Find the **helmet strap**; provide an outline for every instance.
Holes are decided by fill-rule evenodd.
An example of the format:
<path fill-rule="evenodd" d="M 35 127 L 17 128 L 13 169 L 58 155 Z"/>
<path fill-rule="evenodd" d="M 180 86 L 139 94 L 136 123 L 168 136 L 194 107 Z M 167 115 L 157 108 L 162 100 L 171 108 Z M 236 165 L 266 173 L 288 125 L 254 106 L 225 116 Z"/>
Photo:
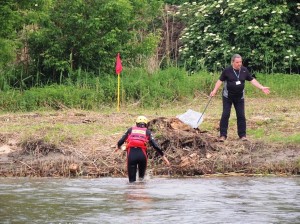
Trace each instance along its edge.
<path fill-rule="evenodd" d="M 144 128 L 148 126 L 144 123 L 136 123 L 136 126 L 142 128 Z"/>

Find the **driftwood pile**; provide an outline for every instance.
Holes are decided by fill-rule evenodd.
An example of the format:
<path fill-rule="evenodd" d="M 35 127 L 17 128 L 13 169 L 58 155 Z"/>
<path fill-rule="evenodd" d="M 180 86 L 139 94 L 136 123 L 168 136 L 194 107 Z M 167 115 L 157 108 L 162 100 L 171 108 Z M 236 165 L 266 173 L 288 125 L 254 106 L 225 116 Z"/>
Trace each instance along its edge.
<path fill-rule="evenodd" d="M 295 174 L 299 173 L 299 165 L 293 155 L 298 152 L 296 148 L 292 148 L 285 151 L 285 153 L 290 153 L 290 161 L 277 159 L 281 152 L 280 149 L 270 148 L 265 144 L 256 142 L 254 143 L 249 142 L 231 141 L 223 143 L 219 143 L 216 137 L 207 132 L 204 132 L 198 129 L 193 129 L 186 125 L 176 118 L 167 118 L 161 117 L 150 121 L 149 128 L 152 132 L 156 140 L 163 150 L 171 163 L 171 167 L 167 167 L 154 149 L 148 148 L 148 169 L 153 175 L 188 176 L 218 174 L 226 175 L 230 174 L 247 175 L 276 173 Z M 70 144 L 57 146 L 46 142 L 40 139 L 31 139 L 19 144 L 22 150 L 12 152 L 8 155 L 9 159 L 0 163 L 0 176 L 23 176 L 46 177 L 102 177 L 106 176 L 121 177 L 125 177 L 127 173 L 126 168 L 126 155 L 125 151 L 121 151 L 115 152 L 111 145 L 92 150 L 82 149 Z"/>

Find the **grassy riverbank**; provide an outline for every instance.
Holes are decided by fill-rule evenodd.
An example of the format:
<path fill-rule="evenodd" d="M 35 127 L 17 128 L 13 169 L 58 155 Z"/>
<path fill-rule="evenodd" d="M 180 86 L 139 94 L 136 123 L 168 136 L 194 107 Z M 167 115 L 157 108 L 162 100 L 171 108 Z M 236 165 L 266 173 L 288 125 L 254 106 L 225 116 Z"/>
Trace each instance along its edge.
<path fill-rule="evenodd" d="M 228 140 L 224 143 L 217 142 L 219 121 L 222 106 L 220 93 L 211 101 L 199 130 L 189 129 L 177 123 L 175 117 L 191 109 L 202 112 L 208 102 L 208 96 L 220 74 L 201 72 L 189 76 L 185 71 L 174 68 L 170 68 L 149 74 L 143 69 L 124 70 L 121 81 L 121 107 L 118 113 L 116 108 L 117 76 L 111 76 L 94 78 L 84 73 L 77 74 L 75 81 L 63 79 L 61 84 L 20 90 L 7 90 L 0 93 L 0 106 L 2 110 L 0 117 L 1 132 L 0 137 L 0 176 L 122 176 L 126 175 L 125 153 L 113 153 L 115 145 L 127 128 L 133 125 L 137 116 L 143 114 L 153 121 L 151 127 L 156 138 L 168 156 L 172 167 L 164 167 L 160 158 L 153 154 L 153 150 L 149 150 L 149 168 L 153 169 L 155 174 L 186 175 L 199 175 L 223 173 L 262 174 L 275 173 L 298 174 L 300 169 L 300 134 L 299 91 L 300 75 L 269 75 L 257 74 L 257 79 L 264 85 L 270 87 L 272 93 L 267 96 L 250 84 L 246 84 L 246 99 L 247 135 L 250 141 L 245 143 L 239 141 L 237 137 L 235 112 L 230 117 Z"/>
<path fill-rule="evenodd" d="M 175 103 L 170 106 L 164 106 L 154 109 L 137 108 L 134 104 L 121 108 L 121 112 L 117 113 L 113 108 L 105 107 L 100 111 L 91 111 L 72 109 L 67 109 L 55 111 L 42 111 L 15 113 L 5 113 L 0 116 L 1 127 L 0 176 L 62 176 L 66 177 L 71 175 L 84 176 L 126 176 L 126 158 L 124 153 L 114 153 L 114 146 L 127 128 L 134 124 L 135 117 L 141 114 L 145 115 L 151 120 L 161 117 L 172 119 L 177 115 L 183 113 L 189 108 L 201 112 L 208 100 L 205 95 L 200 95 L 186 103 Z M 153 155 L 153 150 L 150 150 L 149 169 L 153 170 L 154 175 L 197 175 L 225 173 L 266 174 L 273 173 L 297 174 L 300 169 L 300 126 L 299 99 L 267 98 L 246 98 L 246 107 L 248 122 L 248 136 L 250 141 L 246 143 L 238 141 L 236 131 L 236 122 L 234 112 L 230 120 L 230 124 L 228 141 L 221 143 L 215 142 L 218 135 L 218 124 L 221 113 L 221 100 L 216 96 L 208 108 L 199 132 L 189 131 L 178 131 L 169 129 L 153 132 L 166 153 L 171 163 L 171 167 L 165 167 L 160 158 Z M 192 145 L 184 145 L 183 142 L 192 139 L 196 139 Z M 170 146 L 165 145 L 166 141 L 173 142 L 177 147 Z M 72 169 L 72 165 L 76 168 L 73 173 Z M 169 134 L 166 138 L 163 134 Z"/>
<path fill-rule="evenodd" d="M 19 113 L 5 113 L 0 116 L 3 123 L 1 132 L 7 134 L 14 134 L 18 132 L 20 136 L 24 136 L 29 133 L 33 135 L 37 134 L 40 129 L 46 129 L 48 128 L 55 129 L 46 135 L 49 142 L 57 141 L 56 135 L 68 139 L 81 134 L 83 138 L 87 137 L 84 133 L 90 134 L 97 133 L 101 135 L 106 136 L 113 134 L 118 130 L 123 131 L 134 123 L 135 117 L 141 114 L 145 115 L 151 119 L 158 117 L 175 117 L 189 109 L 202 112 L 208 101 L 207 96 L 201 95 L 186 103 L 175 103 L 172 105 L 163 106 L 155 109 L 143 108 L 137 108 L 135 104 L 128 105 L 127 107 L 121 107 L 119 114 L 115 108 L 104 107 L 99 111 L 89 111 L 73 109 L 69 109 L 54 111 L 38 111 L 27 113 L 17 112 Z M 249 137 L 258 140 L 262 140 L 266 142 L 277 142 L 281 144 L 290 143 L 300 144 L 300 114 L 299 110 L 300 100 L 298 99 L 268 98 L 246 98 L 246 105 L 247 127 Z M 88 125 L 79 126 L 70 124 L 66 126 L 59 122 L 54 124 L 43 122 L 30 125 L 33 120 L 29 117 L 51 117 L 55 118 L 57 115 L 64 116 L 68 116 L 68 113 L 74 113 L 84 117 L 91 115 L 95 118 L 105 116 L 109 117 L 113 115 L 119 118 L 116 120 L 112 119 L 101 125 L 96 125 L 92 128 Z M 204 121 L 199 128 L 218 136 L 218 125 L 222 110 L 222 103 L 220 97 L 215 97 L 208 107 L 204 117 Z M 236 131 L 236 117 L 233 109 L 229 126 L 229 138 L 234 138 L 237 136 Z M 17 122 L 14 122 L 15 117 Z M 51 132 L 54 137 L 51 137 Z"/>

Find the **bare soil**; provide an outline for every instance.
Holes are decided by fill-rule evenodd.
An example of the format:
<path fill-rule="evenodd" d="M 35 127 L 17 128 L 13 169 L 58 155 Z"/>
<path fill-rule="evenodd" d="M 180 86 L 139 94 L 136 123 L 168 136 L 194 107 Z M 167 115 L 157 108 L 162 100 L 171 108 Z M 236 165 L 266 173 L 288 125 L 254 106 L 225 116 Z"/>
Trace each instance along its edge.
<path fill-rule="evenodd" d="M 105 176 L 122 177 L 127 176 L 126 165 L 126 154 L 123 150 L 115 152 L 115 146 L 118 140 L 135 119 L 136 114 L 121 113 L 103 114 L 92 112 L 69 110 L 49 113 L 4 114 L 0 116 L 0 123 L 3 129 L 0 133 L 0 176 L 5 177 L 17 176 L 44 177 L 101 177 Z M 217 135 L 205 130 L 193 129 L 183 123 L 173 116 L 165 117 L 158 117 L 152 116 L 149 126 L 156 139 L 170 161 L 171 166 L 167 167 L 153 149 L 149 148 L 148 153 L 149 157 L 148 169 L 154 175 L 185 176 L 208 175 L 265 175 L 269 174 L 284 175 L 296 175 L 300 173 L 300 147 L 296 144 L 286 144 L 268 143 L 258 140 L 252 140 L 245 142 L 232 138 L 222 143 L 217 141 Z"/>

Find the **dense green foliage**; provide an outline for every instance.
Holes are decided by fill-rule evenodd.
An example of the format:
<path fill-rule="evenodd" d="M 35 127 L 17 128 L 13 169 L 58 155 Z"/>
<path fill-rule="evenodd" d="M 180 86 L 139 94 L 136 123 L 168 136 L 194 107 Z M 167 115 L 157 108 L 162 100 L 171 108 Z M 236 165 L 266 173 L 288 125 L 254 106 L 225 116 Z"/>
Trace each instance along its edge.
<path fill-rule="evenodd" d="M 113 73 L 116 53 L 121 52 L 124 64 L 137 66 L 144 59 L 153 54 L 158 44 L 160 35 L 159 24 L 154 22 L 160 13 L 162 2 L 157 0 L 76 0 L 72 1 L 64 0 L 43 0 L 36 2 L 20 1 L 16 2 L 7 0 L 0 3 L 1 13 L 1 25 L 3 29 L 0 34 L 1 51 L 0 70 L 4 70 L 4 76 L 0 82 L 0 86 L 10 86 L 23 89 L 33 85 L 38 86 L 58 83 L 64 78 L 72 76 L 74 71 L 81 69 L 90 73 L 104 75 Z M 19 58 L 16 57 L 17 49 Z"/>
<path fill-rule="evenodd" d="M 68 76 L 72 71 L 80 68 L 86 71 L 97 73 L 101 70 L 101 74 L 112 73 L 116 52 L 122 52 L 122 57 L 133 60 L 140 54 L 147 55 L 153 52 L 157 44 L 157 34 L 148 32 L 147 27 L 151 19 L 156 16 L 160 5 L 158 0 L 155 5 L 153 1 L 103 0 L 93 1 L 77 0 L 71 1 L 65 0 L 55 2 L 49 11 L 49 19 L 46 24 L 40 25 L 39 29 L 30 36 L 29 42 L 31 57 L 36 64 L 36 70 L 42 74 L 47 74 L 44 79 L 50 78 L 46 76 L 51 74 L 50 80 L 57 81 L 63 76 Z M 139 20 L 141 16 L 145 20 Z"/>
<path fill-rule="evenodd" d="M 19 28 L 20 24 L 20 16 L 14 12 L 15 8 L 14 1 L 10 0 L 4 0 L 0 1 L 0 19 L 1 23 L 0 36 L 0 70 L 8 63 L 16 59 L 16 53 L 15 49 L 17 48 L 18 43 L 16 30 Z"/>
<path fill-rule="evenodd" d="M 58 85 L 57 84 L 48 86 L 42 88 L 38 87 L 34 87 L 28 90 L 22 91 L 13 90 L 0 93 L 0 109 L 10 111 L 26 111 L 37 110 L 43 108 L 50 108 L 54 109 L 65 108 L 96 109 L 100 108 L 105 105 L 111 105 L 116 103 L 117 97 L 117 75 L 101 77 L 93 77 L 86 73 L 81 72 L 77 74 L 75 83 L 69 79 L 64 84 Z M 138 103 L 140 107 L 154 107 L 171 102 L 183 100 L 194 96 L 195 91 L 208 91 L 212 88 L 211 86 L 214 81 L 210 75 L 192 76 L 187 76 L 185 71 L 180 70 L 176 68 L 171 68 L 167 70 L 161 71 L 151 75 L 147 75 L 145 70 L 136 68 L 128 71 L 124 71 L 122 75 L 121 90 L 121 98 L 122 104 Z"/>
<path fill-rule="evenodd" d="M 124 69 L 123 102 L 128 100 L 139 101 L 142 106 L 155 104 L 151 100 L 161 99 L 166 102 L 184 98 L 184 91 L 189 97 L 194 88 L 183 91 L 187 86 L 194 86 L 187 80 L 198 79 L 193 76 L 188 79 L 181 79 L 182 70 L 171 68 L 174 82 L 169 80 L 164 71 L 156 71 L 161 66 L 169 72 L 168 67 L 174 65 L 182 65 L 190 70 L 205 71 L 219 71 L 230 63 L 230 58 L 234 52 L 243 55 L 245 64 L 255 70 L 266 74 L 279 72 L 284 73 L 299 73 L 299 43 L 299 11 L 300 5 L 296 0 L 286 1 L 257 0 L 253 1 L 213 0 L 129 0 L 42 0 L 36 1 L 18 0 L 1 0 L 0 5 L 0 90 L 16 94 L 25 94 L 24 90 L 45 87 L 45 91 L 58 88 L 56 84 L 69 88 L 76 87 L 86 89 L 87 84 L 91 90 L 97 89 L 97 102 L 102 103 L 102 97 L 106 95 L 105 103 L 113 102 L 115 98 L 115 88 L 108 89 L 115 85 L 113 79 L 116 52 L 121 52 Z M 187 26 L 182 35 L 177 31 L 182 29 L 182 23 L 178 23 L 174 17 L 168 15 L 167 11 L 181 16 Z M 163 7 L 163 4 L 183 4 L 179 7 Z M 155 75 L 146 76 L 143 66 L 148 73 L 149 67 Z M 162 52 L 162 49 L 176 52 Z M 197 72 L 205 78 L 205 73 Z M 78 105 L 77 101 L 69 106 Z M 153 83 L 159 83 L 150 89 Z M 180 60 L 177 51 L 180 44 L 179 52 Z M 137 78 L 136 73 L 142 73 Z M 83 106 L 89 108 L 94 106 Z"/>
<path fill-rule="evenodd" d="M 199 3 L 186 3 L 181 6 L 180 15 L 188 25 L 182 37 L 182 41 L 183 45 L 180 50 L 182 58 L 191 69 L 207 69 L 214 70 L 223 68 L 228 65 L 233 54 L 238 53 L 242 55 L 246 65 L 257 71 L 264 71 L 268 73 L 278 72 L 289 73 L 300 73 L 300 32 L 300 21 L 299 13 L 300 5 L 297 0 L 285 1 L 255 0 L 251 1 L 239 0 L 221 0 L 217 1 L 213 0 L 204 0 Z"/>
<path fill-rule="evenodd" d="M 117 96 L 117 76 L 113 75 L 102 77 L 95 77 L 91 76 L 87 73 L 78 71 L 76 75 L 76 82 L 69 79 L 60 85 L 56 84 L 47 86 L 43 88 L 39 87 L 34 87 L 25 91 L 15 90 L 0 92 L 0 107 L 2 111 L 30 111 L 48 109 L 58 109 L 73 108 L 94 110 L 106 107 L 112 107 L 116 106 Z M 176 68 L 169 68 L 150 75 L 143 69 L 134 68 L 134 69 L 126 69 L 121 76 L 121 104 L 124 106 L 134 105 L 134 107 L 156 108 L 163 106 L 170 106 L 174 103 L 187 103 L 196 97 L 200 101 L 206 100 L 216 81 L 220 77 L 218 73 L 213 74 L 205 72 L 200 72 L 190 76 L 184 70 Z M 270 87 L 272 94 L 266 97 L 297 97 L 300 93 L 300 75 L 271 75 L 257 74 L 258 80 L 263 84 Z M 247 83 L 246 87 L 247 97 L 265 97 L 265 95 L 251 84 Z M 219 98 L 221 95 L 221 91 L 219 91 Z"/>

